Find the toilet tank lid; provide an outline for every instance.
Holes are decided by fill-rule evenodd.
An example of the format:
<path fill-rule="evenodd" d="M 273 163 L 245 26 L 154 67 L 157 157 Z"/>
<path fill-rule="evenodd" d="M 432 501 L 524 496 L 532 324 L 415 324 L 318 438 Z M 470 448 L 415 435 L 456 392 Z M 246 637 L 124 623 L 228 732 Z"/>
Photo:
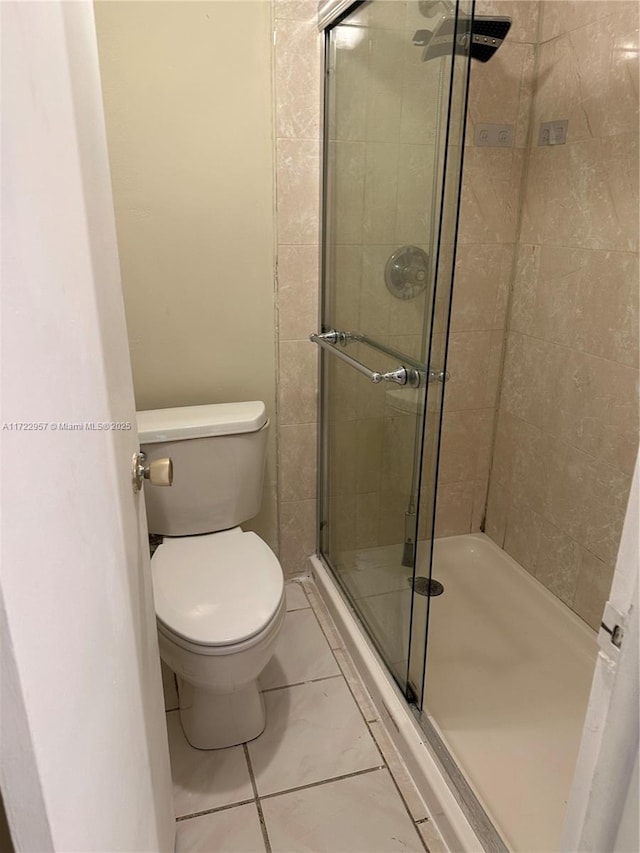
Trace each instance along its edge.
<path fill-rule="evenodd" d="M 182 439 L 229 435 L 243 433 L 256 432 L 267 423 L 266 407 L 263 401 L 251 401 L 249 402 L 227 403 L 149 410 L 137 412 L 137 423 L 140 442 L 149 444 Z"/>

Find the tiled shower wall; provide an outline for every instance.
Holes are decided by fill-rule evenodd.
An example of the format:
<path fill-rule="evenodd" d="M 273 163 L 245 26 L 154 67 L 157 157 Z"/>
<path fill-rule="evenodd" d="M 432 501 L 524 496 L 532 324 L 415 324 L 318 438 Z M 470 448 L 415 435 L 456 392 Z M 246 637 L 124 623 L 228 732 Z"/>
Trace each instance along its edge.
<path fill-rule="evenodd" d="M 507 332 L 505 363 L 485 532 L 592 626 L 597 627 L 611 582 L 637 449 L 638 421 L 638 4 L 631 2 L 564 2 L 541 2 L 541 22 L 532 117 L 533 132 L 523 193 L 523 209 Z M 537 147 L 537 134 L 540 121 L 569 119 L 567 145 Z"/>
<path fill-rule="evenodd" d="M 450 375 L 445 391 L 436 524 L 437 537 L 480 531 L 484 519 L 511 275 L 517 235 L 523 168 L 528 140 L 538 19 L 538 3 L 525 0 L 477 0 L 476 15 L 508 15 L 513 21 L 508 37 L 488 63 L 472 62 L 471 66 L 460 217 L 447 368 Z M 510 124 L 515 128 L 513 148 L 475 147 L 475 128 L 478 123 Z"/>
<path fill-rule="evenodd" d="M 274 0 L 275 62 L 275 94 L 277 266 L 278 414 L 278 495 L 280 560 L 286 575 L 305 570 L 307 557 L 316 551 L 316 475 L 318 406 L 317 401 L 317 349 L 307 339 L 318 323 L 318 272 L 320 225 L 319 173 L 320 169 L 320 87 L 321 43 L 316 24 L 317 3 L 313 0 Z"/>

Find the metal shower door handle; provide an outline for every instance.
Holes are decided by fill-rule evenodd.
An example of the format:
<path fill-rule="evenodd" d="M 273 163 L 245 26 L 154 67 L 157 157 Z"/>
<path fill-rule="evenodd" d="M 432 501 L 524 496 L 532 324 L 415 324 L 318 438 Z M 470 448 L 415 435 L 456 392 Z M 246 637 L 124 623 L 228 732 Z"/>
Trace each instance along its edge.
<path fill-rule="evenodd" d="M 358 333 L 332 330 L 324 333 L 315 333 L 310 335 L 310 341 L 336 356 L 366 376 L 375 384 L 385 381 L 392 382 L 402 385 L 408 385 L 415 388 L 420 387 L 425 383 L 438 382 L 445 383 L 449 378 L 448 372 L 431 368 L 427 370 L 418 362 L 409 356 L 389 346 L 384 345 L 365 335 Z M 371 369 L 339 348 L 338 344 L 345 346 L 354 342 L 363 344 L 389 356 L 399 358 L 408 363 L 409 367 L 402 365 L 390 372 L 380 373 Z"/>
<path fill-rule="evenodd" d="M 420 384 L 420 372 L 410 368 L 408 369 L 402 365 L 391 371 L 383 373 L 372 370 L 361 362 L 334 346 L 339 340 L 339 333 L 335 332 L 328 333 L 310 334 L 310 341 L 317 344 L 323 349 L 331 353 L 367 377 L 372 383 L 391 382 L 401 385 L 410 385 L 417 388 Z"/>

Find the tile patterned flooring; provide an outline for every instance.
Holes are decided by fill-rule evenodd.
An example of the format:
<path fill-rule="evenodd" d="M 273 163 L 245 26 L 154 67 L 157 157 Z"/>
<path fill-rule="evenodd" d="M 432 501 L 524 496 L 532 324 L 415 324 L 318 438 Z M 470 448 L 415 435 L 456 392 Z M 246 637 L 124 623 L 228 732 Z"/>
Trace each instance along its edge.
<path fill-rule="evenodd" d="M 447 849 L 432 822 L 425 805 L 389 737 L 311 580 L 304 579 L 287 583 L 287 615 L 274 657 L 261 677 L 267 713 L 266 730 L 251 743 L 222 750 L 198 751 L 186 742 L 179 721 L 174 675 L 162 665 L 177 823 L 177 853 L 351 853 L 425 853 L 446 853 Z"/>

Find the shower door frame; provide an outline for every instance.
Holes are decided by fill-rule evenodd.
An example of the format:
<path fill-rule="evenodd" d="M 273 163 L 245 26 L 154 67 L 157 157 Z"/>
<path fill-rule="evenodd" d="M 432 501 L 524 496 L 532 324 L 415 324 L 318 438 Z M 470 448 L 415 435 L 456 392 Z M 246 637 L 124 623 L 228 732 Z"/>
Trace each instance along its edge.
<path fill-rule="evenodd" d="M 415 595 L 413 592 L 409 632 L 407 674 L 403 685 L 399 684 L 376 640 L 359 619 L 369 643 L 377 652 L 385 669 L 402 693 L 408 708 L 425 737 L 431 752 L 460 808 L 486 851 L 493 853 L 507 853 L 506 846 L 435 726 L 423 709 L 424 679 L 418 697 L 410 682 L 411 644 Z M 324 286 L 326 270 L 326 227 L 328 171 L 326 167 L 327 81 L 329 62 L 329 31 L 368 0 L 321 0 L 318 4 L 318 28 L 324 38 L 322 53 L 321 94 L 323 125 L 320 142 L 321 219 L 319 317 L 324 318 Z M 318 458 L 320 462 L 318 484 L 316 552 L 320 561 L 341 591 L 350 610 L 355 610 L 348 594 L 322 553 L 322 525 L 325 516 L 326 488 L 329 473 L 327 411 L 324 401 L 327 393 L 327 372 L 322 355 L 319 362 L 320 411 L 318 437 Z M 451 264 L 447 286 L 448 300 L 444 330 L 444 348 L 441 369 L 445 373 L 449 340 L 451 305 L 459 220 L 471 60 L 468 54 L 463 100 L 463 121 L 457 177 L 453 182 L 455 213 L 454 219 Z M 440 186 L 442 202 L 438 219 L 434 287 L 432 297 L 434 306 L 439 269 L 443 211 L 452 203 L 446 199 L 447 191 L 452 189 L 451 176 L 447 174 L 447 166 L 451 118 L 451 92 L 449 92 L 449 105 L 445 127 L 442 132 L 444 143 L 443 173 Z M 437 420 L 437 442 L 434 454 L 434 466 L 430 473 L 433 483 L 433 494 L 429 567 L 431 573 L 437 502 L 437 479 L 439 463 L 443 409 L 444 385 Z M 423 455 L 427 423 L 423 413 L 418 474 L 418 514 L 420 510 L 420 490 L 424 473 Z M 428 603 L 423 650 L 423 674 L 426 668 L 427 642 L 429 627 Z M 433 329 L 429 331 L 425 368 L 430 364 L 433 334 Z M 475 11 L 475 0 L 469 0 L 472 18 Z M 435 311 L 431 310 L 428 323 L 433 324 Z M 424 402 L 425 412 L 429 396 L 427 391 Z M 453 78 L 453 71 L 448 79 L 450 89 Z M 413 577 L 416 573 L 416 562 L 414 558 Z M 456 0 L 456 15 L 460 6 Z"/>
<path fill-rule="evenodd" d="M 329 32 L 360 7 L 377 0 L 318 0 L 317 27 L 323 38 L 320 94 L 322 107 L 322 128 L 320 136 L 320 217 L 321 223 L 319 255 L 320 286 L 319 290 L 318 317 L 324 318 L 324 296 L 325 292 L 328 177 L 326 165 L 326 129 L 328 125 L 327 81 L 330 64 Z M 319 411 L 319 425 L 317 441 L 317 457 L 320 463 L 319 467 L 316 521 L 316 553 L 343 592 L 350 606 L 354 607 L 349 595 L 325 558 L 322 549 L 324 511 L 327 500 L 324 487 L 329 478 L 328 427 L 326 406 L 328 371 L 324 369 L 324 357 L 321 352 L 318 363 Z M 441 201 L 435 232 L 437 236 L 432 253 L 435 259 L 432 263 L 434 274 L 428 319 L 427 346 L 424 369 L 428 378 L 430 370 L 436 295 L 439 271 L 443 213 L 447 207 L 446 195 L 450 183 L 447 179 L 447 166 L 451 118 L 452 82 L 456 74 L 452 68 L 448 76 L 448 103 L 445 126 L 439 133 L 436 148 L 445 151 L 442 161 L 442 176 L 439 182 Z M 450 313 L 456 252 L 469 87 L 470 57 L 468 52 L 463 99 L 463 123 L 460 138 L 460 156 L 455 184 L 455 213 L 453 229 L 453 248 L 448 289 L 448 304 L 444 331 L 445 343 L 439 370 L 445 377 L 449 335 Z M 415 591 L 411 600 L 406 675 L 400 688 L 423 728 L 425 722 L 430 730 L 436 750 L 448 754 L 446 747 L 422 711 L 429 621 L 428 606 L 422 654 L 423 682 L 415 687 L 410 682 L 411 650 Z M 418 459 L 413 459 L 416 478 L 417 515 L 415 548 L 412 576 L 415 581 L 418 546 L 417 531 L 420 515 L 420 494 L 424 473 L 423 459 L 427 426 L 425 412 L 430 395 L 427 381 L 421 427 L 416 433 L 416 447 L 420 447 Z M 431 573 L 437 502 L 437 476 L 439 461 L 445 382 L 437 383 L 441 395 L 436 428 L 437 442 L 434 454 L 432 517 L 430 521 L 431 537 L 429 548 L 429 577 Z M 397 684 L 397 679 L 386 662 L 386 655 L 371 632 L 365 628 L 367 635 L 382 658 Z M 472 20 L 475 12 L 475 0 L 467 0 Z M 450 758 L 450 769 L 454 777 L 459 772 Z M 461 0 L 455 0 L 456 20 L 458 15 Z M 431 227 L 434 234 L 434 222 Z"/>

